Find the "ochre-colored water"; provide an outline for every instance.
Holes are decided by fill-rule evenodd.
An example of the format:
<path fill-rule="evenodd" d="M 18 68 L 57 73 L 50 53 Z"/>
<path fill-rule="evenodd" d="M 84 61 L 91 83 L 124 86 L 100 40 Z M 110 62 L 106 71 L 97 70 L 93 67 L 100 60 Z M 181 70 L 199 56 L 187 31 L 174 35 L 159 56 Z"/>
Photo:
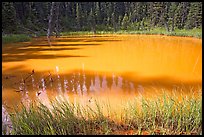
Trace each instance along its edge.
<path fill-rule="evenodd" d="M 190 88 L 195 91 L 202 86 L 202 40 L 194 38 L 168 36 L 148 35 L 97 35 L 95 36 L 73 36 L 57 38 L 52 38 L 52 45 L 49 46 L 45 37 L 35 38 L 32 42 L 16 43 L 3 45 L 2 54 L 2 89 L 3 103 L 9 105 L 16 105 L 21 102 L 25 103 L 37 99 L 45 104 L 49 105 L 49 98 L 54 98 L 60 95 L 68 97 L 71 102 L 79 99 L 84 103 L 90 103 L 95 98 L 99 98 L 103 100 L 108 100 L 113 106 L 117 106 L 121 101 L 125 102 L 130 100 L 137 96 L 142 95 L 150 98 L 154 98 L 166 91 L 170 91 L 174 90 L 180 93 L 188 95 L 192 95 Z M 29 74 L 34 70 L 33 76 Z M 23 79 L 25 80 L 23 85 Z"/>

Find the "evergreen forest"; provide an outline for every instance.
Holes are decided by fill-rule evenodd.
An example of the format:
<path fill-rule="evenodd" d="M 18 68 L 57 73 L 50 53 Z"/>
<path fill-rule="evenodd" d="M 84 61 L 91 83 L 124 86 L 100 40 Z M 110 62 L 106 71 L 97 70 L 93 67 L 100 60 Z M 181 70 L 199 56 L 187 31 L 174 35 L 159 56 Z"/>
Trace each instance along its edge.
<path fill-rule="evenodd" d="M 163 28 L 167 31 L 173 32 L 176 29 L 192 29 L 197 28 L 202 29 L 202 2 L 2 2 L 2 34 L 21 34 L 30 33 L 38 35 L 43 34 L 47 34 L 47 30 L 51 29 L 49 33 L 54 32 L 85 31 L 113 31 L 126 30 L 137 31 L 150 30 L 156 28 Z"/>

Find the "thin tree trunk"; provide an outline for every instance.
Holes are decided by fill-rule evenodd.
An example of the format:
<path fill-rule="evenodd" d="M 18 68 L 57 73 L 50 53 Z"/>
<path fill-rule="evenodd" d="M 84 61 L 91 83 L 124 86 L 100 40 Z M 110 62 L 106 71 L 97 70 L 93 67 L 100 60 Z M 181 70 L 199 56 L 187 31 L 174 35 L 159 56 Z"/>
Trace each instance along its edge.
<path fill-rule="evenodd" d="M 171 31 L 174 31 L 174 16 L 173 14 L 172 23 L 172 27 Z"/>
<path fill-rule="evenodd" d="M 49 45 L 51 45 L 50 40 L 51 31 L 52 23 L 53 14 L 55 2 L 52 2 L 51 8 L 50 12 L 48 25 L 47 36 L 48 41 Z"/>
<path fill-rule="evenodd" d="M 166 20 L 164 20 L 164 24 L 167 31 L 169 32 L 169 28 L 168 24 Z"/>
<path fill-rule="evenodd" d="M 96 34 L 96 26 L 95 19 L 93 19 L 92 26 L 93 27 L 91 27 L 94 34 Z"/>
<path fill-rule="evenodd" d="M 114 20 L 113 24 L 114 30 L 115 33 L 117 30 L 117 28 L 115 20 Z"/>
<path fill-rule="evenodd" d="M 93 30 L 94 34 L 96 34 L 96 27 L 94 25 Z"/>
<path fill-rule="evenodd" d="M 56 4 L 56 18 L 55 23 L 56 27 L 55 25 L 56 38 L 60 36 L 59 33 L 59 7 L 60 3 L 58 1 Z"/>

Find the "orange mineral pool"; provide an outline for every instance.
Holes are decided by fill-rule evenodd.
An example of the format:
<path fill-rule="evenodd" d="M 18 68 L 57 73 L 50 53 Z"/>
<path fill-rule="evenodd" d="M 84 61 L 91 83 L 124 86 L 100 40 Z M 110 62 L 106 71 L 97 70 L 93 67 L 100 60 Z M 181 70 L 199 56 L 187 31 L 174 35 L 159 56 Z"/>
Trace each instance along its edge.
<path fill-rule="evenodd" d="M 95 98 L 102 100 L 107 100 L 119 110 L 120 104 L 131 100 L 139 96 L 143 96 L 149 98 L 154 98 L 162 95 L 164 91 L 170 92 L 175 91 L 174 94 L 181 94 L 190 96 L 193 92 L 201 91 L 202 87 L 202 39 L 187 37 L 181 37 L 157 35 L 82 35 L 69 36 L 51 39 L 51 45 L 49 45 L 46 37 L 35 38 L 30 42 L 23 42 L 7 44 L 3 45 L 2 52 L 2 103 L 8 106 L 17 105 L 21 103 L 27 104 L 32 101 L 37 99 L 46 105 L 50 105 L 50 100 L 60 96 L 64 96 L 72 102 L 79 100 L 82 104 L 89 103 Z"/>

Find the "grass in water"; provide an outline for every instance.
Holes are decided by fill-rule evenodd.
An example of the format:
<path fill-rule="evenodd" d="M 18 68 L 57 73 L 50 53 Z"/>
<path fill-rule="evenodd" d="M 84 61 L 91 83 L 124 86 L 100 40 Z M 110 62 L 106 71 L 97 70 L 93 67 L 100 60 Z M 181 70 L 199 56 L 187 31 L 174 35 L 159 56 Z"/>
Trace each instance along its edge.
<path fill-rule="evenodd" d="M 32 40 L 30 39 L 32 38 L 28 36 L 23 34 L 14 34 L 10 35 L 3 35 L 2 38 L 2 44 L 12 43 L 17 42 L 24 42 Z"/>
<path fill-rule="evenodd" d="M 164 94 L 163 96 L 153 100 L 142 98 L 144 97 L 136 97 L 134 101 L 126 102 L 121 112 L 124 113 L 118 113 L 111 109 L 108 103 L 101 103 L 96 99 L 93 106 L 89 105 L 85 106 L 78 104 L 69 103 L 66 99 L 59 100 L 55 100 L 51 103 L 51 107 L 48 107 L 40 103 L 33 103 L 28 110 L 24 105 L 20 111 L 16 111 L 10 114 L 11 119 L 13 128 L 11 134 L 18 135 L 37 135 L 41 134 L 56 135 L 86 135 L 113 134 L 129 134 L 144 135 L 148 134 L 155 135 L 164 135 L 189 134 L 193 134 L 202 135 L 202 97 L 194 98 L 196 97 L 185 97 L 171 96 Z M 104 112 L 104 108 L 108 110 L 106 114 Z M 118 118 L 120 120 L 114 120 Z"/>

